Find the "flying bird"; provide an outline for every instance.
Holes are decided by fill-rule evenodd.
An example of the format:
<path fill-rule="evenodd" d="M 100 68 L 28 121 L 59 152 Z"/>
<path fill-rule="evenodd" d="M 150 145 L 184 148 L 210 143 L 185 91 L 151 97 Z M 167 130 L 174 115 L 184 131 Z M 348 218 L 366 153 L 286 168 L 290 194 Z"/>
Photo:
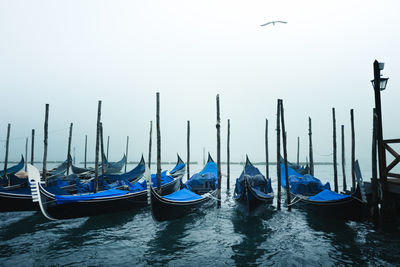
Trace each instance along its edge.
<path fill-rule="evenodd" d="M 261 26 L 265 26 L 271 24 L 273 24 L 274 27 L 275 23 L 282 23 L 286 24 L 288 22 L 282 21 L 270 21 L 272 22 L 268 22 L 266 23 L 261 25 Z"/>

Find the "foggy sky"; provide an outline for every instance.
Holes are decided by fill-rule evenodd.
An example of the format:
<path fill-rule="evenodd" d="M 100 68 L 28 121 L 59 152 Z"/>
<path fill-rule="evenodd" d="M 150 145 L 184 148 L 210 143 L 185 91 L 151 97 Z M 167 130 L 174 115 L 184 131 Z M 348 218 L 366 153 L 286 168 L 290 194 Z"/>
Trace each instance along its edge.
<path fill-rule="evenodd" d="M 74 122 L 73 143 L 78 161 L 83 160 L 84 136 L 88 135 L 88 158 L 94 160 L 96 115 L 98 99 L 103 101 L 102 117 L 105 138 L 110 135 L 110 160 L 119 160 L 125 151 L 126 135 L 130 136 L 129 160 L 137 161 L 142 153 L 147 157 L 149 128 L 149 120 L 155 125 L 155 107 L 156 91 L 161 93 L 161 118 L 162 160 L 174 161 L 177 153 L 186 159 L 186 121 L 191 120 L 191 159 L 201 162 L 204 146 L 216 159 L 216 94 L 220 94 L 222 127 L 222 159 L 226 160 L 226 120 L 231 119 L 231 161 L 240 161 L 248 154 L 252 161 L 265 161 L 264 129 L 266 117 L 269 121 L 270 159 L 276 161 L 276 105 L 278 97 L 284 100 L 289 160 L 296 160 L 297 136 L 301 139 L 301 160 L 305 161 L 308 151 L 308 116 L 313 120 L 314 161 L 332 161 L 332 107 L 336 108 L 338 148 L 340 154 L 340 125 L 345 124 L 346 156 L 350 160 L 350 109 L 355 108 L 356 142 L 356 155 L 364 166 L 369 166 L 371 150 L 373 91 L 370 81 L 373 77 L 373 61 L 377 59 L 386 63 L 383 75 L 390 77 L 387 88 L 382 94 L 384 129 L 384 138 L 399 138 L 398 107 L 400 82 L 400 32 L 399 3 L 395 1 L 178 1 L 14 1 L 0 0 L 0 84 L 2 95 L 0 109 L 0 160 L 4 159 L 7 123 L 11 123 L 10 160 L 16 160 L 25 150 L 25 138 L 30 136 L 31 129 L 36 129 L 36 160 L 43 158 L 43 128 L 45 104 L 50 103 L 49 140 L 48 160 L 62 160 L 66 158 L 69 123 Z M 288 24 L 260 27 L 264 23 L 273 20 L 285 20 Z M 155 133 L 153 129 L 153 159 L 155 159 Z"/>

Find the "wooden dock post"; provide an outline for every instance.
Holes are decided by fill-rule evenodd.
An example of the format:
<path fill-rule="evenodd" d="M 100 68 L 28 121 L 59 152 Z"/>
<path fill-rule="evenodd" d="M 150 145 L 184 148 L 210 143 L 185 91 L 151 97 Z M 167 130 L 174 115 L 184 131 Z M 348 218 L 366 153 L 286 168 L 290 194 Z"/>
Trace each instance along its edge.
<path fill-rule="evenodd" d="M 69 136 L 68 142 L 67 159 L 67 168 L 66 172 L 67 176 L 69 175 L 69 171 L 71 164 L 71 147 L 72 135 L 73 127 L 73 123 L 70 123 Z"/>
<path fill-rule="evenodd" d="M 188 119 L 187 124 L 187 180 L 191 179 L 190 178 L 190 122 Z"/>
<path fill-rule="evenodd" d="M 27 172 L 27 170 L 28 158 L 27 160 L 28 154 L 27 156 L 28 152 L 28 138 L 26 138 L 25 153 L 25 172 Z"/>
<path fill-rule="evenodd" d="M 101 121 L 100 123 L 100 138 L 101 154 L 101 165 L 102 175 L 104 178 L 105 170 L 105 165 L 104 167 L 105 160 L 104 147 L 103 130 L 103 125 Z"/>
<path fill-rule="evenodd" d="M 85 150 L 84 157 L 84 168 L 87 168 L 87 135 L 85 135 L 85 147 L 84 152 Z"/>
<path fill-rule="evenodd" d="M 150 121 L 150 125 L 149 138 L 149 147 L 148 162 L 148 167 L 150 171 L 151 165 L 151 158 L 152 142 L 152 121 Z"/>
<path fill-rule="evenodd" d="M 4 167 L 4 174 L 3 172 L 4 178 L 8 179 L 7 178 L 7 169 L 8 159 L 9 145 L 10 131 L 11 125 L 12 124 L 8 123 L 7 131 L 6 148 L 5 156 Z M 11 180 L 9 178 L 8 180 L 8 186 L 12 185 L 11 184 Z"/>
<path fill-rule="evenodd" d="M 312 138 L 312 122 L 310 116 L 309 119 L 309 152 L 310 168 L 310 173 L 313 177 L 314 175 L 314 168 L 313 155 Z"/>
<path fill-rule="evenodd" d="M 337 192 L 338 192 L 338 182 L 337 165 L 337 151 L 336 132 L 336 121 L 335 112 L 335 108 L 332 108 L 333 129 L 333 159 L 334 177 L 334 191 Z"/>
<path fill-rule="evenodd" d="M 284 159 L 285 175 L 287 199 L 288 211 L 291 211 L 291 203 L 290 190 L 289 181 L 288 168 L 287 149 L 287 140 L 286 138 L 287 134 L 285 129 L 284 114 L 283 102 L 282 99 L 279 99 L 281 112 L 282 135 L 283 145 Z"/>
<path fill-rule="evenodd" d="M 73 150 L 73 163 L 75 166 L 76 162 L 76 149 L 74 145 Z"/>
<path fill-rule="evenodd" d="M 271 178 L 269 176 L 269 158 L 268 141 L 268 119 L 266 119 L 265 136 L 265 145 L 266 161 L 266 179 L 267 179 Z"/>
<path fill-rule="evenodd" d="M 158 192 L 161 196 L 161 143 L 160 124 L 160 94 L 158 91 L 156 94 L 156 117 L 157 145 L 157 184 Z"/>
<path fill-rule="evenodd" d="M 372 178 L 371 182 L 372 188 L 372 201 L 371 217 L 374 224 L 376 227 L 379 223 L 379 209 L 378 205 L 379 199 L 378 194 L 377 161 L 377 143 L 376 126 L 377 120 L 376 111 L 374 107 L 373 112 L 373 124 L 372 145 Z"/>
<path fill-rule="evenodd" d="M 345 144 L 344 129 L 344 125 L 341 125 L 341 142 L 342 152 L 341 150 L 342 158 L 342 164 L 343 182 L 343 191 L 346 192 L 347 188 L 346 176 L 345 167 Z"/>
<path fill-rule="evenodd" d="M 229 192 L 230 186 L 230 119 L 228 119 L 227 121 L 228 123 L 227 128 L 227 189 Z"/>
<path fill-rule="evenodd" d="M 300 143 L 300 139 L 301 138 L 297 137 L 297 165 L 299 165 L 299 153 Z"/>
<path fill-rule="evenodd" d="M 101 111 L 101 105 L 102 101 L 100 100 L 99 99 L 98 104 L 97 120 L 96 127 L 96 138 L 95 157 L 95 169 L 94 188 L 94 189 L 95 194 L 98 190 L 98 182 L 99 156 L 100 130 Z"/>
<path fill-rule="evenodd" d="M 107 147 L 106 154 L 106 158 L 109 159 L 109 146 L 110 136 L 108 136 L 107 141 Z M 125 171 L 126 173 L 126 170 Z"/>
<path fill-rule="evenodd" d="M 49 108 L 49 104 L 46 104 L 45 107 L 45 115 L 44 134 L 44 148 L 43 159 L 43 163 L 42 180 L 43 178 L 45 182 L 45 186 L 47 186 L 47 181 L 46 177 L 47 173 L 46 167 L 47 161 L 47 155 L 48 137 L 48 124 Z"/>
<path fill-rule="evenodd" d="M 34 145 L 35 133 L 35 129 L 32 129 L 31 142 L 31 165 L 35 164 L 34 163 Z"/>
<path fill-rule="evenodd" d="M 221 205 L 221 183 L 222 179 L 221 178 L 221 165 L 220 137 L 220 107 L 219 94 L 217 94 L 216 98 L 217 120 L 216 124 L 217 134 L 217 165 L 218 183 L 218 187 L 217 196 L 218 200 L 217 205 L 219 208 Z"/>
<path fill-rule="evenodd" d="M 128 152 L 129 140 L 129 136 L 127 136 L 126 145 L 126 149 L 125 164 L 125 174 L 127 170 L 128 158 Z"/>
<path fill-rule="evenodd" d="M 356 188 L 355 166 L 355 139 L 354 120 L 354 110 L 352 109 L 350 110 L 351 122 L 351 164 L 352 182 L 352 186 L 351 191 L 355 192 L 354 191 Z"/>
<path fill-rule="evenodd" d="M 280 210 L 281 208 L 281 174 L 280 157 L 281 159 L 280 152 L 280 108 L 280 103 L 278 98 L 277 107 L 277 129 L 276 127 L 277 135 L 277 181 L 278 186 L 277 191 L 278 191 L 277 200 L 277 209 Z"/>
<path fill-rule="evenodd" d="M 205 166 L 205 147 L 203 147 L 203 166 Z"/>

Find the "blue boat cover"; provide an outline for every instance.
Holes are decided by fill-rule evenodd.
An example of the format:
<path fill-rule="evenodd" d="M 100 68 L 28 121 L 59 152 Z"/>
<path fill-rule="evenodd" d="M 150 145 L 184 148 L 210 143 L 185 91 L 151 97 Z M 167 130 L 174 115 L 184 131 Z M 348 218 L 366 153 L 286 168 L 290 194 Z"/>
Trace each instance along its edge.
<path fill-rule="evenodd" d="M 203 187 L 206 183 L 210 185 L 211 186 L 210 190 L 215 190 L 217 187 L 218 180 L 217 169 L 217 164 L 214 162 L 210 161 L 204 166 L 203 170 L 198 173 L 194 174 L 183 186 L 191 191 L 193 191 L 193 187 Z"/>
<path fill-rule="evenodd" d="M 108 183 L 120 180 L 127 180 L 131 181 L 143 174 L 145 171 L 145 165 L 144 161 L 141 161 L 135 168 L 130 171 L 123 174 L 107 174 L 104 176 Z"/>
<path fill-rule="evenodd" d="M 264 175 L 262 175 L 258 168 L 252 165 L 247 157 L 246 163 L 240 177 L 236 179 L 235 189 L 234 194 L 234 198 L 237 199 L 243 198 L 242 197 L 245 192 L 245 176 L 248 182 L 255 193 L 261 197 L 266 198 L 273 197 L 267 194 L 273 192 L 271 184 L 271 179 L 266 179 Z"/>
<path fill-rule="evenodd" d="M 24 159 L 22 155 L 21 158 L 21 159 L 19 163 L 15 165 L 8 168 L 7 169 L 7 174 L 13 174 L 18 172 L 23 169 L 25 162 L 24 164 Z M 3 176 L 4 172 L 4 170 L 0 170 L 0 176 Z"/>
<path fill-rule="evenodd" d="M 179 170 L 180 170 L 185 167 L 185 163 L 179 163 L 169 172 L 172 174 Z"/>
<path fill-rule="evenodd" d="M 320 192 L 325 189 L 330 190 L 330 185 L 328 181 L 324 186 L 320 180 L 308 174 L 304 175 L 299 174 L 294 170 L 288 166 L 288 170 L 289 180 L 290 191 L 295 194 L 308 195 L 314 195 Z M 286 188 L 285 170 L 283 162 L 281 165 L 281 186 Z"/>
<path fill-rule="evenodd" d="M 57 205 L 58 204 L 63 204 L 67 203 L 84 201 L 99 198 L 109 197 L 120 196 L 124 195 L 128 193 L 128 191 L 122 190 L 112 189 L 96 193 L 92 193 L 79 195 L 55 195 Z"/>
<path fill-rule="evenodd" d="M 324 190 L 317 194 L 308 198 L 311 200 L 318 201 L 328 201 L 344 199 L 352 197 L 350 195 L 346 195 L 337 193 L 326 189 L 324 189 Z"/>
<path fill-rule="evenodd" d="M 190 201 L 199 199 L 203 198 L 201 196 L 187 189 L 182 189 L 180 190 L 175 192 L 171 194 L 163 196 L 163 198 L 176 201 Z"/>

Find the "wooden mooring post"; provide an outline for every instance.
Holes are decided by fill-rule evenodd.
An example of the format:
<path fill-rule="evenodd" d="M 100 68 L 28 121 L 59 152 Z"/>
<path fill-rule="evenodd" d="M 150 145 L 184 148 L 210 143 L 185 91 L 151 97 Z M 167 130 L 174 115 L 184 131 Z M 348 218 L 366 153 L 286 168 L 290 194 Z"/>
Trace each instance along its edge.
<path fill-rule="evenodd" d="M 308 132 L 309 138 L 309 153 L 310 169 L 310 173 L 313 177 L 314 175 L 314 168 L 313 155 L 312 138 L 312 122 L 310 116 L 309 118 L 309 134 Z"/>
<path fill-rule="evenodd" d="M 187 180 L 191 179 L 190 178 L 190 122 L 188 119 L 187 124 Z"/>
<path fill-rule="evenodd" d="M 149 138 L 149 145 L 148 160 L 148 167 L 150 171 L 151 165 L 151 158 L 152 142 L 152 121 L 150 121 L 150 125 Z"/>
<path fill-rule="evenodd" d="M 220 142 L 220 103 L 219 94 L 217 94 L 216 99 L 217 123 L 216 121 L 217 137 L 217 168 L 218 180 L 218 184 L 217 199 L 218 197 L 217 206 L 220 207 L 221 207 L 221 183 L 222 179 L 221 174 L 221 154 L 220 147 L 221 149 Z"/>
<path fill-rule="evenodd" d="M 28 155 L 28 138 L 26 138 L 25 153 L 25 172 L 27 172 L 27 171 L 28 157 L 27 159 Z"/>
<path fill-rule="evenodd" d="M 344 129 L 344 125 L 341 125 L 341 152 L 342 166 L 343 184 L 343 191 L 346 192 L 347 188 L 346 176 L 345 165 L 345 144 Z"/>
<path fill-rule="evenodd" d="M 128 156 L 129 139 L 129 136 L 127 136 L 126 143 L 126 148 L 125 163 L 125 173 L 127 172 Z"/>
<path fill-rule="evenodd" d="M 68 142 L 67 159 L 67 168 L 66 172 L 67 176 L 69 175 L 69 171 L 71 164 L 71 147 L 72 135 L 73 127 L 73 123 L 70 123 L 69 135 Z"/>
<path fill-rule="evenodd" d="M 8 179 L 7 178 L 7 171 L 8 157 L 9 147 L 9 143 L 10 133 L 11 125 L 12 124 L 8 123 L 7 131 L 6 146 L 5 156 L 4 167 L 4 174 L 3 172 L 4 178 Z M 11 180 L 9 178 L 8 180 L 8 186 L 12 185 L 11 184 Z"/>
<path fill-rule="evenodd" d="M 98 104 L 97 118 L 96 127 L 96 138 L 95 157 L 95 168 L 94 187 L 94 192 L 97 192 L 98 190 L 98 182 L 99 156 L 100 130 L 101 111 L 101 107 L 102 101 L 100 100 L 99 99 Z"/>
<path fill-rule="evenodd" d="M 287 134 L 285 128 L 284 112 L 283 103 L 282 99 L 279 100 L 280 103 L 282 131 L 283 150 L 284 154 L 284 162 L 285 174 L 286 190 L 287 196 L 286 194 L 288 209 L 288 211 L 291 211 L 291 201 L 290 190 L 289 181 L 288 168 L 287 149 L 287 140 L 286 138 Z"/>
<path fill-rule="evenodd" d="M 35 129 L 32 129 L 31 138 L 31 165 L 35 164 L 34 163 L 34 145 L 35 133 Z"/>
<path fill-rule="evenodd" d="M 268 119 L 266 119 L 265 136 L 265 145 L 266 161 L 266 179 L 267 179 L 271 178 L 269 176 L 269 158 L 268 141 Z"/>
<path fill-rule="evenodd" d="M 355 139 L 354 120 L 354 110 L 352 109 L 350 110 L 351 122 L 351 166 L 352 182 L 352 186 L 351 191 L 354 191 L 356 188 L 355 166 Z"/>
<path fill-rule="evenodd" d="M 336 123 L 335 108 L 332 108 L 333 129 L 333 160 L 334 178 L 334 191 L 337 192 L 339 191 L 338 187 L 338 183 L 337 164 L 337 151 L 336 132 Z"/>
<path fill-rule="evenodd" d="M 230 119 L 228 119 L 227 122 L 228 122 L 227 129 L 227 189 L 229 192 L 230 186 Z"/>
<path fill-rule="evenodd" d="M 299 165 L 299 155 L 300 141 L 300 137 L 297 137 L 297 165 Z"/>
<path fill-rule="evenodd" d="M 84 157 L 84 168 L 87 168 L 87 135 L 85 135 L 85 142 Z"/>
<path fill-rule="evenodd" d="M 278 191 L 277 198 L 277 209 L 280 210 L 281 208 L 281 177 L 280 154 L 280 110 L 280 106 L 279 101 L 278 99 L 277 106 L 277 123 L 276 127 L 277 135 L 277 181 L 278 186 L 277 191 Z"/>
<path fill-rule="evenodd" d="M 158 91 L 156 94 L 156 117 L 157 145 L 157 184 L 158 192 L 161 196 L 161 142 L 160 123 L 160 94 Z"/>
<path fill-rule="evenodd" d="M 45 182 L 45 186 L 47 186 L 46 172 L 47 156 L 48 137 L 48 126 L 49 108 L 49 104 L 46 104 L 45 107 L 45 114 L 44 133 L 44 148 L 43 159 L 43 163 L 42 180 L 43 178 Z"/>
<path fill-rule="evenodd" d="M 106 158 L 109 159 L 109 146 L 110 136 L 108 136 L 107 141 L 107 147 L 106 154 Z M 125 171 L 126 173 L 126 170 Z"/>
<path fill-rule="evenodd" d="M 101 154 L 101 165 L 102 175 L 104 178 L 105 170 L 105 165 L 104 167 L 105 160 L 104 147 L 103 130 L 103 125 L 101 121 L 100 123 L 100 138 Z"/>

